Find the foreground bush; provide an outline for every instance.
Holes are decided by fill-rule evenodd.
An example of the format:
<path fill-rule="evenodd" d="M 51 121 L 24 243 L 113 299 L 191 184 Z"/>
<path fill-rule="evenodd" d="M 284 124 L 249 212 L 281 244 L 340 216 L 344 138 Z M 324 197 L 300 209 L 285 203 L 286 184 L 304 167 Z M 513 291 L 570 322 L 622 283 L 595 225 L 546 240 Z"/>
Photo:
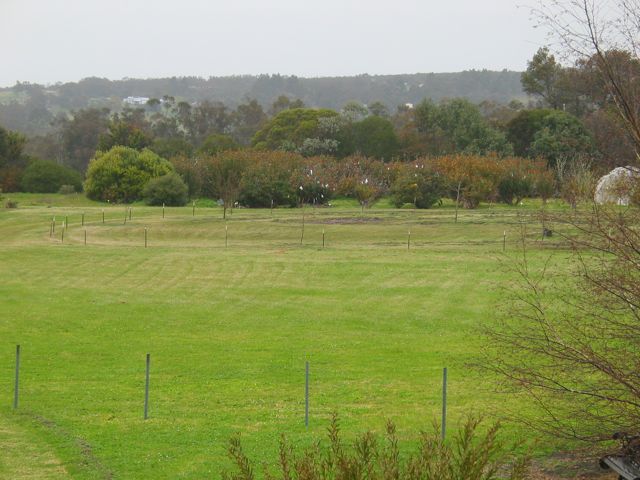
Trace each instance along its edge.
<path fill-rule="evenodd" d="M 63 185 L 71 186 L 76 191 L 81 191 L 82 187 L 82 177 L 78 172 L 70 168 L 45 160 L 35 160 L 29 164 L 23 173 L 21 180 L 21 187 L 23 191 L 34 193 L 57 193 Z"/>
<path fill-rule="evenodd" d="M 141 199 L 144 186 L 148 183 L 151 178 L 158 177 L 173 171 L 173 166 L 167 161 L 148 149 L 140 151 L 128 147 L 116 146 L 105 152 L 98 152 L 89 164 L 85 186 L 86 195 L 91 199 L 96 200 L 126 203 Z"/>
<path fill-rule="evenodd" d="M 492 425 L 484 434 L 479 432 L 480 420 L 469 418 L 452 441 L 443 443 L 436 426 L 431 434 L 422 432 L 413 453 L 400 456 L 395 426 L 389 422 L 382 440 L 369 431 L 356 439 L 352 445 L 345 445 L 341 437 L 337 418 L 335 414 L 328 430 L 328 442 L 315 441 L 314 446 L 298 454 L 283 435 L 280 440 L 279 458 L 275 462 L 279 471 L 275 475 L 265 467 L 264 478 L 271 479 L 340 480 L 344 479 L 355 480 L 415 479 L 432 480 L 495 480 L 499 479 L 520 480 L 526 478 L 527 459 L 523 457 L 512 460 L 511 456 L 512 450 L 505 447 L 498 437 L 499 425 Z M 235 472 L 222 474 L 224 480 L 252 480 L 256 478 L 253 465 L 243 451 L 239 437 L 230 439 L 228 453 L 235 466 Z"/>
<path fill-rule="evenodd" d="M 171 173 L 150 180 L 145 187 L 143 191 L 143 198 L 148 205 L 161 205 L 165 204 L 168 206 L 184 206 L 188 200 L 188 187 L 176 172 Z"/>

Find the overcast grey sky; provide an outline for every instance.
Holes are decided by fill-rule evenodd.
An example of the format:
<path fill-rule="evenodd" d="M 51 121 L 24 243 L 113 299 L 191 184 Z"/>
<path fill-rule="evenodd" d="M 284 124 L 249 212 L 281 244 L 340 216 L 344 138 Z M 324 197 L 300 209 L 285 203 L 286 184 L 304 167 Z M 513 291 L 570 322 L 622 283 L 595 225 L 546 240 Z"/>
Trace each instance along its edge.
<path fill-rule="evenodd" d="M 13 85 L 17 80 L 44 83 L 76 81 L 89 75 L 117 79 L 126 77 L 197 76 L 273 73 L 303 76 L 320 76 L 457 71 L 474 68 L 522 70 L 535 51 L 544 43 L 544 33 L 533 28 L 527 8 L 518 8 L 518 0 L 226 0 L 0 0 L 0 42 L 3 52 L 0 70 L 0 86 Z"/>

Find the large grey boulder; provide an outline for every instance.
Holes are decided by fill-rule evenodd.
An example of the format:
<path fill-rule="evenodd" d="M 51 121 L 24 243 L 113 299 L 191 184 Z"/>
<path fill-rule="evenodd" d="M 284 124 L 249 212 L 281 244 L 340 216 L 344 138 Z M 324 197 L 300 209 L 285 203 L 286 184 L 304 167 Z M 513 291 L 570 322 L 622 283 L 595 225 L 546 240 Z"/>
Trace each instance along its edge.
<path fill-rule="evenodd" d="M 636 167 L 628 166 L 624 167 L 618 167 L 613 170 L 599 179 L 595 191 L 594 199 L 597 204 L 604 204 L 611 203 L 619 205 L 628 205 L 630 200 L 630 195 L 634 187 L 634 183 L 640 182 L 640 169 Z"/>

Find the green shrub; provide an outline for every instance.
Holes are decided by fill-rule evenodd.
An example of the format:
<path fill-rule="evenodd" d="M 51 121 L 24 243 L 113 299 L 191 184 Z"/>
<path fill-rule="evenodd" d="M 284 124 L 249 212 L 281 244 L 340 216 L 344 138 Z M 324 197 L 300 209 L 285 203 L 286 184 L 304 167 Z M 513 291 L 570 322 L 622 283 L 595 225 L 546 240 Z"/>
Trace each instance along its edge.
<path fill-rule="evenodd" d="M 159 177 L 174 171 L 173 166 L 167 161 L 148 149 L 138 151 L 132 148 L 121 146 L 116 146 L 105 152 L 97 151 L 94 158 L 90 161 L 85 182 L 85 190 L 89 198 L 95 200 L 128 203 L 142 198 L 142 191 L 151 178 Z"/>
<path fill-rule="evenodd" d="M 243 186 L 240 199 L 242 204 L 252 208 L 267 208 L 271 206 L 290 206 L 292 207 L 296 205 L 296 193 L 290 183 L 289 172 L 283 172 L 283 175 L 272 177 L 260 176 L 260 172 L 257 168 L 256 170 L 251 170 L 243 177 Z"/>
<path fill-rule="evenodd" d="M 532 195 L 533 191 L 533 180 L 530 176 L 516 172 L 509 172 L 500 182 L 498 185 L 498 191 L 501 201 L 510 205 L 519 204 L 523 198 Z"/>
<path fill-rule="evenodd" d="M 243 175 L 240 202 L 244 205 L 251 207 L 257 207 L 284 206 L 296 206 L 296 192 L 291 183 L 291 175 L 301 161 L 299 155 L 286 152 L 260 152 L 253 155 L 252 159 Z"/>
<path fill-rule="evenodd" d="M 534 173 L 534 194 L 542 199 L 544 203 L 553 196 L 556 190 L 555 177 L 552 171 L 546 170 L 540 170 Z"/>
<path fill-rule="evenodd" d="M 35 160 L 30 163 L 24 171 L 21 180 L 21 187 L 23 191 L 35 193 L 57 193 L 63 185 L 70 185 L 76 191 L 81 191 L 82 187 L 82 179 L 80 174 L 74 170 L 51 161 L 43 160 Z"/>
<path fill-rule="evenodd" d="M 404 172 L 401 173 L 391 187 L 391 200 L 398 209 L 407 203 L 414 204 L 416 208 L 425 209 L 431 208 L 435 204 L 440 201 L 445 191 L 445 185 L 442 176 L 437 173 L 421 165 L 416 164 L 407 166 Z"/>
<path fill-rule="evenodd" d="M 151 179 L 144 188 L 143 193 L 143 198 L 148 205 L 160 205 L 165 204 L 169 206 L 183 206 L 187 203 L 188 197 L 188 187 L 177 173 L 172 172 L 165 175 Z"/>
<path fill-rule="evenodd" d="M 335 414 L 328 430 L 328 444 L 315 441 L 312 447 L 298 454 L 282 434 L 280 441 L 279 456 L 275 463 L 280 473 L 274 476 L 269 470 L 265 470 L 265 478 L 324 480 L 350 479 L 355 480 L 415 479 L 434 480 L 521 480 L 526 478 L 528 462 L 526 457 L 512 458 L 513 449 L 505 447 L 498 437 L 499 425 L 490 426 L 484 434 L 479 433 L 480 420 L 469 418 L 451 442 L 443 442 L 436 425 L 431 433 L 422 432 L 413 452 L 407 455 L 400 454 L 395 426 L 391 422 L 387 424 L 385 437 L 381 440 L 369 431 L 356 439 L 352 446 L 343 442 Z M 236 473 L 223 475 L 224 480 L 252 480 L 256 478 L 252 462 L 243 451 L 239 436 L 230 440 L 228 454 L 235 466 Z"/>

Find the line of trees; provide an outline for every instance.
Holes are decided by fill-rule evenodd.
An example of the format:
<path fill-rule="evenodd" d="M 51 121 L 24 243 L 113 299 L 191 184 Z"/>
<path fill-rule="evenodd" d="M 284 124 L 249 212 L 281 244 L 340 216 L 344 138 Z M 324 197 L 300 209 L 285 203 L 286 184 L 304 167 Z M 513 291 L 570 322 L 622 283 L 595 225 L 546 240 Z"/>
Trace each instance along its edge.
<path fill-rule="evenodd" d="M 85 184 L 87 195 L 94 199 L 115 202 L 128 202 L 142 199 L 148 183 L 155 178 L 171 175 L 172 180 L 166 179 L 154 186 L 154 200 L 148 203 L 185 204 L 188 198 L 209 198 L 222 201 L 225 217 L 228 209 L 238 205 L 249 207 L 294 207 L 306 204 L 324 205 L 336 196 L 356 198 L 364 210 L 386 194 L 398 208 L 409 204 L 415 208 L 430 208 L 444 198 L 452 198 L 466 208 L 475 208 L 482 202 L 518 203 L 525 197 L 537 196 L 547 200 L 555 191 L 555 176 L 543 161 L 509 157 L 470 155 L 452 155 L 433 158 L 423 157 L 410 162 L 385 162 L 369 157 L 356 155 L 339 159 L 329 156 L 306 157 L 297 152 L 238 150 L 197 157 L 177 157 L 168 162 L 147 148 L 140 152 L 130 147 L 115 146 L 106 153 L 99 152 L 91 163 Z M 168 194 L 163 198 L 162 184 L 175 193 L 178 183 L 182 195 Z"/>
<path fill-rule="evenodd" d="M 84 186 L 88 197 L 103 201 L 128 202 L 141 199 L 146 184 L 153 178 L 175 172 L 180 176 L 159 182 L 148 201 L 152 203 L 183 204 L 189 198 L 207 197 L 222 200 L 225 207 L 239 204 L 250 207 L 295 206 L 304 203 L 323 204 L 336 195 L 356 198 L 365 209 L 383 195 L 390 195 L 395 205 L 412 204 L 418 208 L 428 208 L 444 197 L 450 197 L 466 208 L 476 208 L 482 201 L 516 203 L 529 196 L 539 196 L 545 200 L 558 193 L 574 207 L 580 200 L 592 197 L 596 177 L 586 161 L 575 160 L 581 149 L 574 147 L 572 155 L 560 153 L 554 157 L 531 159 L 509 155 L 514 149 L 507 140 L 510 136 L 495 131 L 484 138 L 494 142 L 490 149 L 464 133 L 490 130 L 477 115 L 469 115 L 472 121 L 450 132 L 439 127 L 441 151 L 449 154 L 390 160 L 356 153 L 359 149 L 348 149 L 343 145 L 353 145 L 359 127 L 382 119 L 374 115 L 367 116 L 352 105 L 350 113 L 298 108 L 283 110 L 269 121 L 253 136 L 253 148 L 242 148 L 227 135 L 215 134 L 206 137 L 200 149 L 169 152 L 169 162 L 154 150 L 154 141 L 144 132 L 144 115 L 134 112 L 128 117 L 120 115 L 111 120 L 107 132 L 98 137 L 99 148 L 90 161 Z M 0 130 L 0 177 L 4 191 L 21 190 L 38 192 L 79 191 L 81 180 L 77 170 L 48 161 L 38 161 L 24 154 L 26 139 L 17 133 Z M 583 137 L 585 148 L 589 146 L 587 135 L 579 136 L 580 123 L 558 111 L 542 109 L 523 112 L 510 123 L 521 138 L 528 137 L 530 151 L 546 149 L 555 128 L 576 146 Z M 455 125 L 470 104 L 461 100 L 440 105 L 424 102 L 415 112 L 443 125 Z M 150 159 L 165 166 L 161 171 L 150 167 Z M 228 178 L 233 178 L 236 185 L 230 189 Z M 528 128 L 534 123 L 539 126 L 538 130 Z M 363 131 L 379 132 L 367 126 Z M 165 186 L 174 192 L 162 192 Z"/>
<path fill-rule="evenodd" d="M 329 156 L 340 159 L 356 155 L 383 161 L 411 161 L 428 156 L 434 157 L 459 154 L 506 157 L 516 156 L 546 160 L 551 167 L 584 156 L 594 157 L 597 153 L 595 139 L 579 119 L 565 112 L 549 109 L 513 110 L 510 121 L 499 128 L 486 118 L 479 107 L 463 99 L 456 99 L 436 104 L 426 100 L 414 108 L 403 108 L 391 117 L 383 104 L 373 104 L 367 107 L 352 102 L 339 111 L 305 108 L 283 96 L 272 108 L 273 116 L 269 117 L 257 102 L 251 100 L 230 113 L 224 105 L 205 101 L 195 106 L 167 99 L 160 103 L 150 102 L 156 111 L 151 113 L 144 109 L 128 109 L 111 115 L 105 110 L 88 109 L 76 113 L 73 118 L 60 120 L 57 132 L 48 136 L 28 139 L 21 134 L 0 129 L 0 187 L 4 192 L 25 189 L 21 179 L 26 167 L 33 159 L 43 158 L 84 174 L 96 152 L 105 152 L 118 145 L 141 151 L 147 149 L 166 159 L 179 162 L 184 158 L 197 159 L 227 151 L 244 150 L 249 152 L 282 151 L 298 154 L 302 158 Z"/>

